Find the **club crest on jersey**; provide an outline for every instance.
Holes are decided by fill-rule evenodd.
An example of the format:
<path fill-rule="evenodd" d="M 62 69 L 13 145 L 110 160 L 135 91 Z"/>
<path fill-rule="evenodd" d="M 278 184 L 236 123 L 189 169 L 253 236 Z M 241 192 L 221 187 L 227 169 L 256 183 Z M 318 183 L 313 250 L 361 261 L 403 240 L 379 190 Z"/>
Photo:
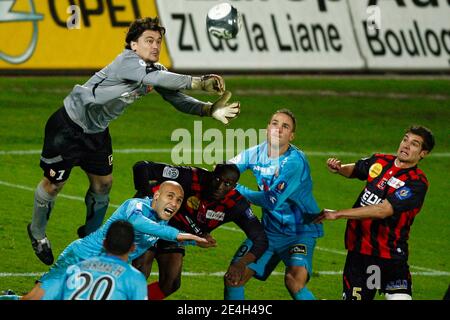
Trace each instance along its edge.
<path fill-rule="evenodd" d="M 290 247 L 289 252 L 290 255 L 296 254 L 300 254 L 307 255 L 307 249 L 306 245 L 301 244 L 297 244 L 295 245 Z"/>
<path fill-rule="evenodd" d="M 187 205 L 190 209 L 191 208 L 195 210 L 199 210 L 198 209 L 200 205 L 200 201 L 197 197 L 193 196 L 192 196 L 187 199 Z"/>
<path fill-rule="evenodd" d="M 275 191 L 280 194 L 281 193 L 286 189 L 287 185 L 287 183 L 283 181 L 282 181 L 276 186 Z"/>
<path fill-rule="evenodd" d="M 179 175 L 179 170 L 176 168 L 171 167 L 167 166 L 165 167 L 164 167 L 162 176 L 166 178 L 172 179 L 176 179 Z"/>
<path fill-rule="evenodd" d="M 410 198 L 412 195 L 411 189 L 405 186 L 399 189 L 395 192 L 396 197 L 400 200 L 404 200 Z"/>
<path fill-rule="evenodd" d="M 113 155 L 109 155 L 108 158 L 108 162 L 111 167 L 113 164 Z"/>
<path fill-rule="evenodd" d="M 207 210 L 206 214 L 206 218 L 213 220 L 223 221 L 225 216 L 225 213 L 223 212 L 216 212 L 212 210 Z"/>
<path fill-rule="evenodd" d="M 382 181 L 381 179 L 377 185 L 377 188 L 381 190 L 385 190 L 384 189 L 387 183 L 388 179 L 384 177 L 383 176 Z"/>
<path fill-rule="evenodd" d="M 394 177 L 391 177 L 387 183 L 388 183 L 388 185 L 396 189 L 397 189 L 404 186 L 405 184 L 405 182 L 398 179 Z"/>
<path fill-rule="evenodd" d="M 51 168 L 49 173 L 51 177 L 54 177 L 56 174 L 56 172 L 52 169 Z"/>
<path fill-rule="evenodd" d="M 381 164 L 380 163 L 376 163 L 372 165 L 369 170 L 369 176 L 374 179 L 375 178 L 381 174 L 383 168 Z"/>

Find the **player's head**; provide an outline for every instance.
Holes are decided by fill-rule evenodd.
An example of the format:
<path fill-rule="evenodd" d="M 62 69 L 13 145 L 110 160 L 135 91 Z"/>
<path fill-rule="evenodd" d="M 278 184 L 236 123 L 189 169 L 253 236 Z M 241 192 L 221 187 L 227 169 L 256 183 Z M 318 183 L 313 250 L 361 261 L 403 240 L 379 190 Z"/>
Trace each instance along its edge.
<path fill-rule="evenodd" d="M 430 129 L 422 126 L 410 126 L 406 131 L 397 151 L 397 156 L 400 161 L 405 162 L 411 163 L 413 165 L 417 164 L 420 160 L 430 153 L 434 146 L 435 142 L 433 134 Z"/>
<path fill-rule="evenodd" d="M 132 225 L 128 222 L 124 220 L 119 220 L 112 223 L 108 229 L 103 243 L 105 250 L 109 253 L 114 255 L 121 256 L 126 254 L 134 250 L 134 229 Z"/>
<path fill-rule="evenodd" d="M 214 200 L 221 200 L 235 187 L 238 180 L 240 176 L 240 172 L 238 168 L 235 164 L 217 164 L 214 169 L 210 188 L 209 189 L 209 196 Z"/>
<path fill-rule="evenodd" d="M 174 181 L 165 181 L 160 185 L 159 189 L 155 193 L 153 197 L 152 207 L 157 213 L 159 218 L 163 220 L 168 220 L 174 216 L 180 208 L 184 198 L 184 191 L 181 185 Z"/>
<path fill-rule="evenodd" d="M 165 27 L 160 26 L 158 17 L 152 18 L 149 17 L 138 19 L 131 23 L 126 36 L 126 48 L 135 51 L 145 62 L 158 62 L 161 49 L 162 38 L 165 33 Z"/>
<path fill-rule="evenodd" d="M 286 147 L 294 138 L 295 131 L 296 127 L 296 119 L 294 114 L 288 109 L 280 109 L 273 114 L 270 119 L 267 128 L 267 138 L 269 142 L 273 147 L 277 145 L 281 148 Z"/>

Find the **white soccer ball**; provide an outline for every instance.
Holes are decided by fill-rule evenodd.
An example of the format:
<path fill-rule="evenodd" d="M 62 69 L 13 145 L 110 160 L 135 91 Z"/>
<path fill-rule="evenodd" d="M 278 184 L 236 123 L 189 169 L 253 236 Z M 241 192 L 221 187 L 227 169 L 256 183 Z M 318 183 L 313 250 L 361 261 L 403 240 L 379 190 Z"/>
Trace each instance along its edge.
<path fill-rule="evenodd" d="M 218 38 L 223 39 L 231 39 L 236 37 L 240 28 L 240 15 L 235 7 L 228 3 L 221 3 L 212 7 L 208 12 L 206 20 L 206 24 L 208 33 Z"/>

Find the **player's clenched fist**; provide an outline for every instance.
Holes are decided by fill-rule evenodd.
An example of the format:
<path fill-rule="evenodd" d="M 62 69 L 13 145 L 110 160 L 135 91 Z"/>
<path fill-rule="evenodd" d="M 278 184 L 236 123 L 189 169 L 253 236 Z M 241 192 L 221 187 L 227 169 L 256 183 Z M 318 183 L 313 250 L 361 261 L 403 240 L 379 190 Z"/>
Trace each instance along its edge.
<path fill-rule="evenodd" d="M 328 170 L 334 173 L 338 173 L 341 168 L 341 161 L 338 159 L 334 158 L 330 158 L 327 160 L 327 164 Z"/>
<path fill-rule="evenodd" d="M 191 86 L 193 90 L 200 90 L 213 93 L 222 94 L 225 92 L 225 84 L 223 79 L 221 76 L 214 74 L 210 74 L 208 75 L 204 75 L 200 77 L 192 77 L 192 82 Z"/>

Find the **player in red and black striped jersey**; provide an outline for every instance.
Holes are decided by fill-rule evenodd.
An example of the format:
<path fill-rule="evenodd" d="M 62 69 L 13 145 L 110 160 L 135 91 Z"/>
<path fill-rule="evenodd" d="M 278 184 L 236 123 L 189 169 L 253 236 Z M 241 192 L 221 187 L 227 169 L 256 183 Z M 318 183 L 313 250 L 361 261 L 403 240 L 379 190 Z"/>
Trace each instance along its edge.
<path fill-rule="evenodd" d="M 344 299 L 351 300 L 357 299 L 370 300 L 374 298 L 377 289 L 384 294 L 387 299 L 396 299 L 407 300 L 412 299 L 411 278 L 407 262 L 409 253 L 407 241 L 409 237 L 410 229 L 415 217 L 422 207 L 429 184 L 423 171 L 417 167 L 418 162 L 431 152 L 434 146 L 434 137 L 430 130 L 421 126 L 413 126 L 407 130 L 401 142 L 396 155 L 375 154 L 371 157 L 363 159 L 351 164 L 341 164 L 340 160 L 333 158 L 328 159 L 327 164 L 330 171 L 348 178 L 356 178 L 367 181 L 365 188 L 360 194 L 352 209 L 334 211 L 325 209 L 317 222 L 342 218 L 348 219 L 345 237 L 345 246 L 348 251 L 343 278 L 343 293 Z"/>
<path fill-rule="evenodd" d="M 185 192 L 184 203 L 176 215 L 169 221 L 169 225 L 194 234 L 204 237 L 209 241 L 208 245 L 199 245 L 203 247 L 215 246 L 216 241 L 210 234 L 214 229 L 227 222 L 235 222 L 253 243 L 252 249 L 238 262 L 231 265 L 227 271 L 239 279 L 243 276 L 247 264 L 257 260 L 267 248 L 268 241 L 262 225 L 251 209 L 249 202 L 234 188 L 240 176 L 239 169 L 233 164 L 218 164 L 212 172 L 201 168 L 181 166 L 173 166 L 168 164 L 145 161 L 140 161 L 134 165 L 133 172 L 135 188 L 137 192 L 135 197 L 143 197 L 151 195 L 162 181 L 174 180 L 181 184 Z M 184 247 L 178 243 L 159 240 L 154 248 L 133 263 L 139 269 L 148 277 L 150 273 L 153 259 L 157 258 L 159 269 L 159 281 L 149 285 L 149 299 L 161 299 L 176 291 L 181 286 L 181 276 L 183 257 L 185 253 Z"/>

